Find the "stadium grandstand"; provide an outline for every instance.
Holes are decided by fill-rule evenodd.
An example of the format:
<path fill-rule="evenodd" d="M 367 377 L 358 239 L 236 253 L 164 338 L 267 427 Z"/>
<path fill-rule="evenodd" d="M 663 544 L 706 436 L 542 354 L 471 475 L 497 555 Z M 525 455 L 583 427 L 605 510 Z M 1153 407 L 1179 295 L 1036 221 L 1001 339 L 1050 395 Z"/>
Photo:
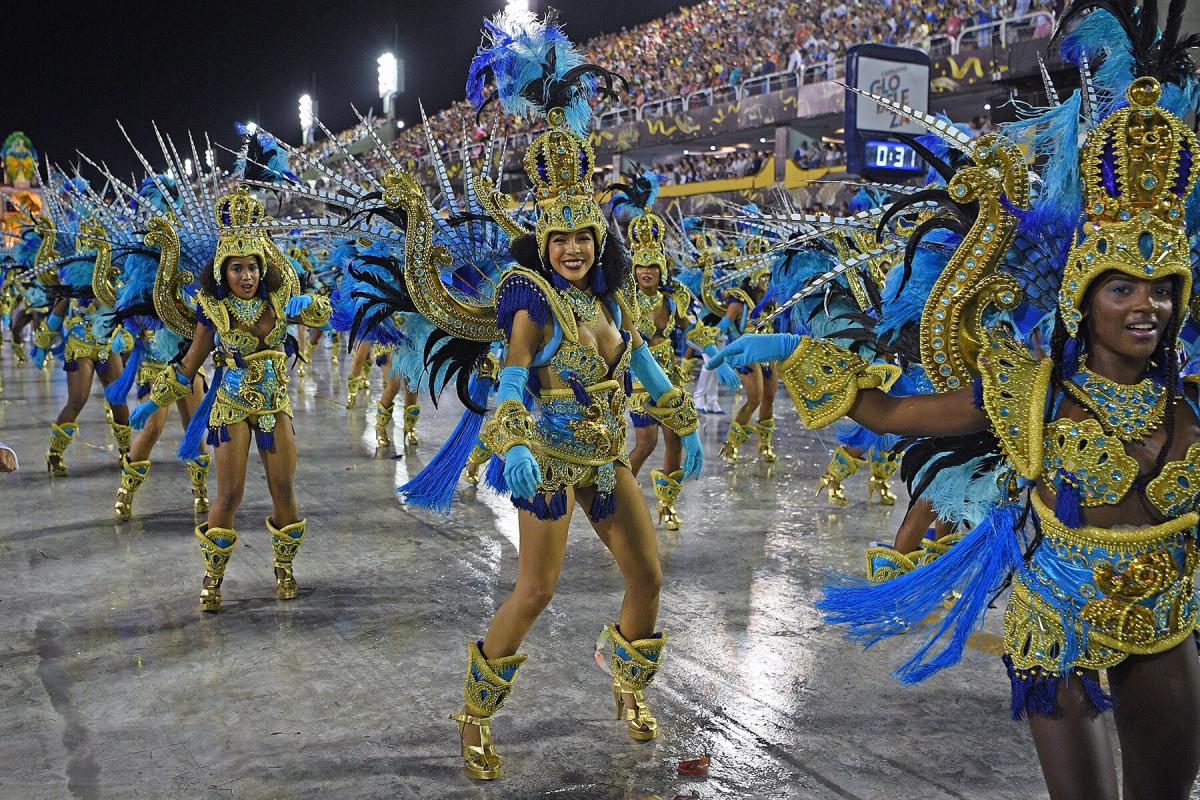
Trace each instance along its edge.
<path fill-rule="evenodd" d="M 1034 50 L 1052 34 L 1055 19 L 1052 0 L 957 0 L 809 0 L 705 0 L 645 24 L 596 37 L 584 45 L 591 59 L 611 67 L 630 81 L 624 104 L 598 109 L 593 138 L 598 160 L 596 183 L 600 189 L 627 163 L 651 164 L 663 178 L 663 197 L 697 197 L 734 191 L 746 195 L 781 183 L 794 191 L 823 176 L 844 173 L 845 153 L 841 138 L 844 97 L 837 81 L 844 77 L 847 47 L 865 42 L 912 47 L 927 53 L 932 61 L 930 110 L 945 113 L 978 136 L 991 130 L 992 118 L 1011 118 L 1010 100 L 1041 91 Z M 397 130 L 377 118 L 370 123 L 408 167 L 420 173 L 428 164 L 428 136 L 442 152 L 479 145 L 493 129 L 507 138 L 510 153 L 520 153 L 536 133 L 521 119 L 491 114 L 479 122 L 465 99 L 429 116 L 427 122 Z M 361 125 L 338 134 L 341 145 L 358 154 L 371 147 Z M 836 190 L 826 187 L 795 198 L 806 205 L 837 206 Z M 341 159 L 333 142 L 326 140 L 308 146 L 336 169 Z M 381 174 L 385 167 L 383 156 L 368 155 L 368 164 Z"/>

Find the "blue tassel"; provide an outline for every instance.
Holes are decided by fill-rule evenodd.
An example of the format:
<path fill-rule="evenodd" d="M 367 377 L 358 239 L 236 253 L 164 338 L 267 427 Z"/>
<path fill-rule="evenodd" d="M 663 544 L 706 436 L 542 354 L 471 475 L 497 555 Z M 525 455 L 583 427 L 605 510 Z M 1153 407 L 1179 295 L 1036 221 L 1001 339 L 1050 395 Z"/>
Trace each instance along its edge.
<path fill-rule="evenodd" d="M 211 383 L 203 398 L 201 403 L 192 416 L 176 454 L 178 459 L 182 461 L 191 461 L 201 454 L 200 444 L 208 428 L 209 417 L 219 388 L 222 382 L 225 367 L 221 366 L 216 369 Z M 217 447 L 221 440 L 213 441 L 214 435 L 210 433 L 207 440 L 209 446 Z M 229 436 L 226 431 L 226 442 Z"/>
<path fill-rule="evenodd" d="M 1029 714 L 1054 715 L 1058 712 L 1057 691 L 1060 682 L 1071 680 L 1081 681 L 1090 704 L 1098 714 L 1113 709 L 1113 699 L 1098 683 L 1085 675 L 1068 673 L 1063 675 L 1046 673 L 1039 669 L 1033 669 L 1023 676 L 1017 675 L 1009 655 L 1004 655 L 1003 660 L 1011 682 L 1010 709 L 1012 720 L 1018 721 Z"/>
<path fill-rule="evenodd" d="M 574 373 L 571 373 L 566 376 L 569 384 L 574 394 L 575 400 L 582 406 L 587 406 L 591 404 L 591 399 L 582 383 Z"/>
<path fill-rule="evenodd" d="M 1080 341 L 1075 337 L 1070 337 L 1065 342 L 1063 346 L 1061 366 L 1061 375 L 1063 379 L 1070 380 L 1078 372 L 1080 355 Z"/>
<path fill-rule="evenodd" d="M 658 422 L 655 418 L 647 414 L 643 414 L 635 412 L 631 412 L 630 417 L 635 428 L 643 429 L 655 426 Z"/>
<path fill-rule="evenodd" d="M 135 380 L 142 363 L 144 355 L 144 349 L 142 337 L 138 337 L 134 344 L 129 357 L 120 376 L 104 390 L 105 399 L 111 405 L 124 405 L 127 401 L 127 396 Z"/>
<path fill-rule="evenodd" d="M 1076 484 L 1076 477 L 1071 473 L 1061 473 L 1056 483 L 1056 502 L 1054 513 L 1059 522 L 1068 527 L 1074 529 L 1082 527 L 1084 523 L 1082 513 L 1080 496 Z"/>
<path fill-rule="evenodd" d="M 598 522 L 612 515 L 616 509 L 616 496 L 615 492 L 597 492 L 594 497 L 589 509 L 588 514 L 589 518 L 594 522 Z"/>
<path fill-rule="evenodd" d="M 500 494 L 509 494 L 509 489 L 504 474 L 504 460 L 498 456 L 493 455 L 489 461 L 485 476 L 485 481 L 487 485 Z"/>
<path fill-rule="evenodd" d="M 974 406 L 980 410 L 984 410 L 983 380 L 981 376 L 974 378 L 972 385 L 972 401 Z"/>
<path fill-rule="evenodd" d="M 478 438 L 484 420 L 484 416 L 467 408 L 461 417 L 455 429 L 430 462 L 413 478 L 395 491 L 408 503 L 446 514 L 450 512 L 458 479 Z M 470 399 L 478 406 L 485 407 L 494 382 L 490 379 L 477 376 L 472 379 L 468 389 Z"/>
<path fill-rule="evenodd" d="M 502 291 L 497 301 L 497 321 L 506 335 L 511 334 L 512 321 L 517 312 L 523 310 L 527 312 L 534 323 L 540 326 L 545 325 L 549 318 L 549 305 L 540 288 L 530 280 L 517 276 L 506 280 L 501 286 Z"/>
<path fill-rule="evenodd" d="M 1017 508 L 1010 504 L 997 507 L 947 553 L 917 570 L 876 585 L 863 579 L 840 576 L 826 586 L 824 596 L 817 606 L 828 622 L 848 625 L 848 636 L 868 647 L 887 637 L 915 631 L 930 614 L 941 607 L 947 592 L 958 591 L 961 595 L 935 630 L 923 632 L 918 649 L 893 673 L 903 683 L 914 684 L 959 661 L 969 635 L 981 625 L 989 601 L 1009 573 L 1020 566 L 1022 557 L 1016 524 Z"/>
<path fill-rule="evenodd" d="M 566 497 L 565 490 L 560 490 L 550 495 L 550 501 L 546 499 L 547 495 L 543 492 L 536 493 L 532 501 L 513 496 L 511 500 L 515 507 L 522 510 L 528 511 L 541 520 L 558 520 L 566 514 Z"/>
<path fill-rule="evenodd" d="M 255 437 L 256 445 L 259 450 L 270 452 L 274 452 L 274 436 L 273 431 L 267 432 L 259 430 L 255 430 Z"/>
<path fill-rule="evenodd" d="M 607 282 L 601 265 L 597 263 L 593 266 L 590 287 L 592 293 L 599 297 L 604 295 L 607 290 Z"/>

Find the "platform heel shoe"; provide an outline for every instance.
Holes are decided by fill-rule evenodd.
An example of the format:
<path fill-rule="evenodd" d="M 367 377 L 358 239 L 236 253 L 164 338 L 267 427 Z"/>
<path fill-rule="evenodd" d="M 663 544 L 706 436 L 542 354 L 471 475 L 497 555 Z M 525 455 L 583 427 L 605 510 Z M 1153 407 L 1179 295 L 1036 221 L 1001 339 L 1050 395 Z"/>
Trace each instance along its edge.
<path fill-rule="evenodd" d="M 287 600 L 295 598 L 298 594 L 298 587 L 293 573 L 292 562 L 303 541 L 306 528 L 306 520 L 301 520 L 277 529 L 269 517 L 265 521 L 271 536 L 276 582 L 276 591 L 278 600 Z"/>
<path fill-rule="evenodd" d="M 889 506 L 896 504 L 897 498 L 888 483 L 888 479 L 894 474 L 899 464 L 899 458 L 892 452 L 872 451 L 870 464 L 871 476 L 868 482 L 868 503 L 875 492 L 879 495 L 879 504 Z"/>
<path fill-rule="evenodd" d="M 66 477 L 69 473 L 64 457 L 64 453 L 72 441 L 78 429 L 78 425 L 74 423 L 66 423 L 60 424 L 52 423 L 49 448 L 46 457 L 48 472 L 53 477 Z"/>
<path fill-rule="evenodd" d="M 375 430 L 377 445 L 381 447 L 388 447 L 392 442 L 390 434 L 393 422 L 394 410 L 394 404 L 384 405 L 382 402 L 377 403 L 375 422 Z"/>
<path fill-rule="evenodd" d="M 360 394 L 369 394 L 369 378 L 365 375 L 353 375 L 347 378 L 347 392 L 346 409 L 354 409 Z"/>
<path fill-rule="evenodd" d="M 406 448 L 416 448 L 419 444 L 419 439 L 416 431 L 416 427 L 421 411 L 420 405 L 415 404 L 405 406 L 404 413 L 404 443 Z"/>
<path fill-rule="evenodd" d="M 210 468 L 211 458 L 210 454 L 204 453 L 191 460 L 185 462 L 185 466 L 188 471 L 193 499 L 193 508 L 194 514 L 200 514 L 207 513 L 210 505 L 206 485 L 206 479 Z"/>
<path fill-rule="evenodd" d="M 756 428 L 759 440 L 758 450 L 762 461 L 766 463 L 774 463 L 777 459 L 776 453 L 773 449 L 773 436 L 776 429 L 776 421 L 772 418 L 760 420 Z"/>
<path fill-rule="evenodd" d="M 630 642 L 623 637 L 617 624 L 611 624 L 606 627 L 610 642 L 610 666 L 613 678 L 612 688 L 616 710 L 616 719 L 625 721 L 630 737 L 638 741 L 650 741 L 658 736 L 658 724 L 645 701 L 643 692 L 653 681 L 659 669 L 662 651 L 667 638 L 663 632 L 656 632 L 651 637 Z M 632 706 L 624 695 L 632 696 Z"/>
<path fill-rule="evenodd" d="M 468 665 L 464 688 L 466 711 L 450 715 L 450 719 L 458 723 L 461 752 L 467 776 L 477 780 L 493 780 L 499 776 L 503 761 L 495 747 L 490 730 L 490 721 L 495 712 L 500 709 L 512 690 L 517 671 L 527 658 L 523 653 L 489 660 L 483 655 L 481 642 L 468 643 Z M 467 725 L 478 727 L 480 737 L 480 745 L 469 745 L 463 736 Z"/>
<path fill-rule="evenodd" d="M 841 507 L 847 506 L 849 502 L 842 485 L 844 480 L 857 472 L 866 461 L 849 453 L 844 446 L 838 446 L 835 451 L 817 487 L 818 494 L 823 490 L 828 491 L 828 501 L 830 505 Z"/>
<path fill-rule="evenodd" d="M 130 462 L 127 454 L 121 459 L 121 485 L 117 492 L 114 504 L 114 513 L 117 520 L 128 521 L 132 515 L 132 500 L 134 495 L 146 479 L 151 467 L 151 462 L 147 460 Z"/>
<path fill-rule="evenodd" d="M 734 420 L 731 420 L 726 441 L 721 445 L 720 455 L 723 460 L 730 464 L 735 464 L 739 461 L 738 450 L 749 438 L 749 430 Z"/>
<path fill-rule="evenodd" d="M 210 528 L 206 522 L 195 528 L 195 535 L 199 541 L 202 554 L 205 560 L 205 576 L 200 598 L 200 610 L 209 613 L 215 613 L 220 611 L 222 599 L 221 592 L 221 585 L 227 564 L 238 538 L 235 530 L 228 528 Z"/>
<path fill-rule="evenodd" d="M 677 470 L 669 474 L 658 470 L 653 470 L 651 474 L 654 494 L 657 500 L 658 522 L 668 530 L 679 530 L 681 526 L 681 521 L 675 509 L 675 502 L 682 488 L 683 470 Z"/>

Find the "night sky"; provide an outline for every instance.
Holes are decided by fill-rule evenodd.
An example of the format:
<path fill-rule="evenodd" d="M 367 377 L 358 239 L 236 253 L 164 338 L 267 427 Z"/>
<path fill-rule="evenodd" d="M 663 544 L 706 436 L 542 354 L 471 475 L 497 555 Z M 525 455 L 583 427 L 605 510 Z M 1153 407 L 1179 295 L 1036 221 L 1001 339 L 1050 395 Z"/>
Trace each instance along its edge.
<path fill-rule="evenodd" d="M 321 119 L 336 132 L 356 123 L 350 104 L 382 113 L 377 93 L 377 56 L 392 48 L 405 61 L 406 89 L 397 106 L 400 117 L 411 124 L 418 119 L 417 101 L 422 98 L 429 114 L 463 96 L 468 64 L 479 41 L 482 19 L 503 7 L 503 0 L 411 0 L 339 2 L 130 2 L 83 4 L 24 0 L 7 3 L 2 17 L 6 34 L 0 94 L 0 140 L 13 130 L 25 130 L 40 152 L 63 166 L 74 162 L 76 149 L 107 163 L 119 174 L 142 173 L 114 121 L 120 119 L 140 149 L 149 155 L 157 152 L 150 125 L 152 119 L 174 138 L 205 131 L 217 142 L 236 148 L 234 121 L 252 119 L 290 143 L 300 142 L 296 100 L 306 91 L 314 95 Z M 577 41 L 652 19 L 684 4 L 677 0 L 559 0 L 555 4 L 570 36 Z M 218 162 L 228 168 L 233 157 L 218 150 Z M 547 6 L 544 0 L 530 4 L 539 12 Z"/>

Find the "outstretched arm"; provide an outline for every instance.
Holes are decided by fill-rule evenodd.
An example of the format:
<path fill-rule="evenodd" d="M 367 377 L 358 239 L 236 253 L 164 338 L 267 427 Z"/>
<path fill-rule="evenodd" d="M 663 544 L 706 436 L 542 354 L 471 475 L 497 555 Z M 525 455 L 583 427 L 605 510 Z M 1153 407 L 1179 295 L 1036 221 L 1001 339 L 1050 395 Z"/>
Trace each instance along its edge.
<path fill-rule="evenodd" d="M 985 412 L 975 406 L 971 388 L 942 394 L 893 397 L 877 389 L 859 391 L 856 401 L 847 416 L 873 432 L 920 436 L 949 436 L 980 432 L 988 428 L 989 422 Z"/>

